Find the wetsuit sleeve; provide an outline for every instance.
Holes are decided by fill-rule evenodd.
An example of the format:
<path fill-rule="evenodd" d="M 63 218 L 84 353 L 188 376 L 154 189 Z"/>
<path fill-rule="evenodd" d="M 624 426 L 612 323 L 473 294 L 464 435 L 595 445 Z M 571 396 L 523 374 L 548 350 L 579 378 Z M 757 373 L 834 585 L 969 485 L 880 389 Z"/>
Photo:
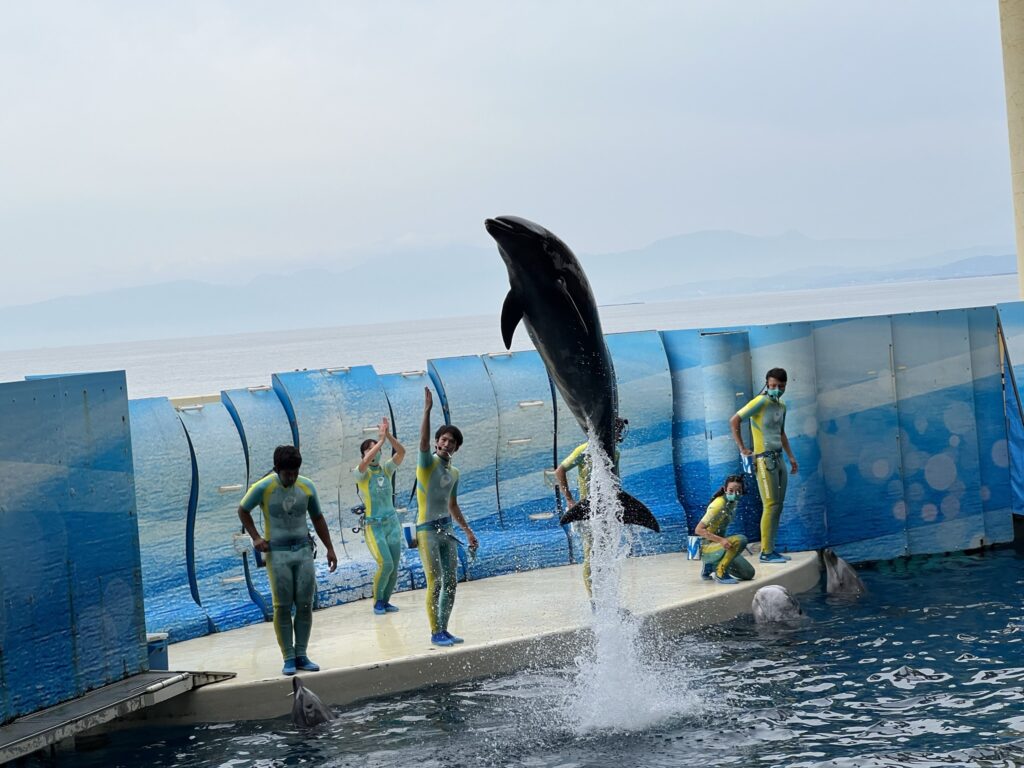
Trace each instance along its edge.
<path fill-rule="evenodd" d="M 260 505 L 266 487 L 272 476 L 268 475 L 255 483 L 249 488 L 240 503 L 240 506 L 250 513 L 255 507 Z"/>
<path fill-rule="evenodd" d="M 725 505 L 725 498 L 721 496 L 716 498 L 709 504 L 705 513 L 700 522 L 704 524 L 706 528 L 714 532 L 716 528 L 715 524 L 717 519 L 720 515 Z"/>
<path fill-rule="evenodd" d="M 390 478 L 393 476 L 398 466 L 394 463 L 393 459 L 389 458 L 382 464 L 382 468 L 385 474 Z"/>
<path fill-rule="evenodd" d="M 585 461 L 588 444 L 586 442 L 576 447 L 561 463 L 560 466 L 563 470 L 568 471 L 574 468 L 579 468 Z"/>
<path fill-rule="evenodd" d="M 433 454 L 428 451 L 418 451 L 418 458 L 417 465 L 419 468 L 428 469 L 432 467 L 433 463 Z"/>
<path fill-rule="evenodd" d="M 315 486 L 310 482 L 303 487 L 306 492 L 308 497 L 307 506 L 307 511 L 311 519 L 324 516 L 323 515 L 318 496 Z"/>
<path fill-rule="evenodd" d="M 356 482 L 361 482 L 365 480 L 368 476 L 368 471 L 360 472 L 357 467 L 353 468 L 352 473 L 354 475 Z"/>
<path fill-rule="evenodd" d="M 741 408 L 737 413 L 741 420 L 754 416 L 762 410 L 768 402 L 768 398 L 763 395 L 758 395 Z"/>

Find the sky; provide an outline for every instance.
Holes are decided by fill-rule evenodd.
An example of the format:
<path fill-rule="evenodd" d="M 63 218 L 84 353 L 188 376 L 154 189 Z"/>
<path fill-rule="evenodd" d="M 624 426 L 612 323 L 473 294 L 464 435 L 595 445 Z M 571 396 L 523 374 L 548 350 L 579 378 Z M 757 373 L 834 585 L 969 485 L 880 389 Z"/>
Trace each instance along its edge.
<path fill-rule="evenodd" d="M 491 244 L 481 225 L 486 216 L 517 213 L 545 224 L 580 253 L 615 253 L 686 232 L 725 229 L 761 236 L 796 230 L 814 238 L 928 238 L 949 248 L 1013 244 L 1013 218 L 997 0 L 813 0 L 675 0 L 664 2 L 217 2 L 0 2 L 0 253 L 4 276 L 0 307 L 181 278 L 226 282 L 264 272 L 351 266 L 377 251 Z"/>

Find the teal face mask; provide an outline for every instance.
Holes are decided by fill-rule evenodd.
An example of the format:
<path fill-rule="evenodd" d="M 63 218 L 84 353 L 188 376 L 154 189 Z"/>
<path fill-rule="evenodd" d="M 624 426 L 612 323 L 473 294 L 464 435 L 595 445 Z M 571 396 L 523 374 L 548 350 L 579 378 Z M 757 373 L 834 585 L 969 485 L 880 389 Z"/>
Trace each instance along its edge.
<path fill-rule="evenodd" d="M 736 502 L 739 498 L 739 494 L 733 493 L 726 493 L 725 495 L 727 502 Z"/>
<path fill-rule="evenodd" d="M 771 398 L 778 399 L 782 396 L 783 390 L 776 388 L 766 389 L 766 394 Z"/>

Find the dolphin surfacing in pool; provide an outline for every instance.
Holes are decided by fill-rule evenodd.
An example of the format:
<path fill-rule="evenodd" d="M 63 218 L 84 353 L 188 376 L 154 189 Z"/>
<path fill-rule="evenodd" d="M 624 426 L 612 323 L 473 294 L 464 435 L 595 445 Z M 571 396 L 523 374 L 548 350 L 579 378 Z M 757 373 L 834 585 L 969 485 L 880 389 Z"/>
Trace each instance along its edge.
<path fill-rule="evenodd" d="M 303 685 L 298 676 L 292 677 L 293 685 L 293 692 L 294 698 L 292 712 L 292 718 L 293 724 L 299 727 L 313 727 L 334 719 L 335 715 L 321 700 L 317 695 Z"/>
<path fill-rule="evenodd" d="M 867 592 L 867 588 L 853 567 L 840 557 L 832 549 L 824 549 L 821 553 L 822 559 L 826 573 L 826 592 L 830 595 L 841 595 L 858 596 Z"/>
<path fill-rule="evenodd" d="M 796 624 L 803 620 L 805 616 L 799 603 L 786 587 L 781 585 L 769 585 L 759 588 L 752 601 L 752 611 L 756 624 Z"/>
<path fill-rule="evenodd" d="M 519 217 L 501 216 L 484 221 L 486 230 L 494 239 L 509 274 L 510 290 L 502 307 L 501 330 L 506 349 L 510 348 L 515 329 L 522 320 L 557 389 L 584 432 L 594 432 L 605 455 L 613 458 L 615 449 L 615 424 L 618 402 L 613 364 L 604 338 L 596 303 L 588 280 L 578 260 L 566 244 L 544 227 Z M 618 496 L 623 508 L 623 522 L 659 531 L 658 521 L 643 503 L 619 489 Z M 562 525 L 587 518 L 591 515 L 588 500 L 583 499 L 561 517 Z"/>

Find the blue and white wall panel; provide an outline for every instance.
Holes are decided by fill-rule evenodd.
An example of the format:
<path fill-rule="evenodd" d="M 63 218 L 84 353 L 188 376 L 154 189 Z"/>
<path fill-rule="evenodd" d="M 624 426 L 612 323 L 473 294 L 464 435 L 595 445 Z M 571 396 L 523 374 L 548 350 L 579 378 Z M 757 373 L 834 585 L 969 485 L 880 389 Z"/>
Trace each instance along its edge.
<path fill-rule="evenodd" d="M 1000 303 L 997 308 L 1005 349 L 1007 380 L 1005 394 L 1009 463 L 1011 478 L 1011 503 L 1014 515 L 1024 515 L 1024 421 L 1024 411 L 1021 407 L 1024 385 L 1024 302 Z"/>
<path fill-rule="evenodd" d="M 467 520 L 480 524 L 484 528 L 500 528 L 502 524 L 497 497 L 497 469 L 496 465 L 499 435 L 497 403 L 489 375 L 479 356 L 461 356 L 429 360 L 429 370 L 451 423 L 460 429 L 464 437 L 464 444 L 452 460 L 460 473 L 458 496 L 460 506 Z M 434 443 L 433 432 L 443 423 L 435 403 L 431 426 L 431 447 Z"/>
<path fill-rule="evenodd" d="M 18 480 L 0 486 L 0 589 L 4 598 L 0 616 L 0 708 L 0 721 L 49 706 L 146 669 L 147 661 L 130 430 L 124 373 L 117 372 L 68 376 L 0 385 L 0 471 Z"/>
<path fill-rule="evenodd" d="M 235 423 L 241 438 L 246 457 L 247 469 L 246 487 L 253 484 L 273 468 L 273 451 L 280 445 L 294 445 L 293 435 L 289 419 L 278 394 L 270 385 L 222 391 L 221 399 Z M 257 568 L 249 551 L 242 555 L 248 586 L 255 601 L 267 618 L 272 617 L 272 600 L 267 574 L 265 568 Z M 263 530 L 262 510 L 258 506 L 252 513 L 258 529 Z"/>
<path fill-rule="evenodd" d="M 673 392 L 673 448 L 677 493 L 685 511 L 688 530 L 691 534 L 705 512 L 712 486 L 709 474 L 704 404 L 704 371 L 701 354 L 701 335 L 697 330 L 662 331 L 662 339 L 671 371 Z"/>
<path fill-rule="evenodd" d="M 248 591 L 241 552 L 235 546 L 236 539 L 243 544 L 247 543 L 241 534 L 237 510 L 246 488 L 247 472 L 242 443 L 236 425 L 222 401 L 183 406 L 176 410 L 191 443 L 195 465 L 196 490 L 190 503 L 193 536 L 192 557 L 189 564 L 202 606 L 218 632 L 265 620 L 264 613 L 253 601 Z"/>
<path fill-rule="evenodd" d="M 568 563 L 568 541 L 558 519 L 553 481 L 554 453 L 554 414 L 550 383 L 545 366 L 536 351 L 531 351 L 486 355 L 481 358 L 490 378 L 498 411 L 497 477 L 502 524 L 501 542 L 515 571 Z M 492 545 L 486 549 L 493 551 L 499 548 Z"/>
<path fill-rule="evenodd" d="M 349 510 L 353 494 L 352 457 L 346 446 L 342 401 L 344 397 L 337 375 L 347 372 L 348 368 L 331 368 L 322 370 L 279 373 L 273 375 L 273 384 L 292 423 L 303 459 L 302 474 L 312 480 L 317 489 L 324 515 L 329 526 L 339 563 L 337 571 L 329 574 L 322 550 L 315 562 L 317 577 L 317 607 L 326 607 L 368 596 L 372 590 L 372 575 L 375 569 L 363 556 L 366 545 L 350 531 L 353 518 Z M 342 504 L 342 496 L 349 504 Z M 347 551 L 351 542 L 352 552 Z"/>
<path fill-rule="evenodd" d="M 214 629 L 205 611 L 193 598 L 187 561 L 189 534 L 189 503 L 193 482 L 193 466 L 188 438 L 176 411 L 167 398 L 157 397 L 129 401 L 146 623 L 148 632 L 168 632 L 171 643 L 203 636 Z"/>
<path fill-rule="evenodd" d="M 705 509 L 714 492 L 719 488 L 728 475 L 743 472 L 738 450 L 732 437 L 729 419 L 751 399 L 756 390 L 752 385 L 748 335 L 744 331 L 704 332 L 700 337 L 701 356 L 704 372 L 704 405 L 708 472 L 710 480 L 704 503 Z M 747 492 L 741 501 L 730 532 L 743 534 L 752 542 L 760 539 L 761 504 L 755 481 L 746 482 Z M 748 420 L 744 420 L 741 427 L 745 443 L 748 447 L 752 445 Z"/>
<path fill-rule="evenodd" d="M 686 520 L 676 492 L 672 432 L 673 412 L 672 393 L 672 377 L 661 336 L 656 330 L 608 335 L 606 339 L 615 369 L 619 399 L 618 410 L 620 417 L 629 419 L 629 429 L 620 448 L 620 473 L 624 490 L 645 503 L 658 520 L 661 528 L 661 534 L 638 528 L 632 532 L 641 551 L 678 551 L 685 548 Z"/>
<path fill-rule="evenodd" d="M 813 324 L 818 413 L 818 439 L 827 508 L 827 540 L 843 557 L 853 561 L 893 558 L 907 553 L 907 510 L 901 473 L 900 428 L 894 374 L 891 361 L 892 337 L 890 317 L 872 317 L 818 322 Z"/>
<path fill-rule="evenodd" d="M 779 528 L 777 547 L 784 551 L 799 551 L 825 547 L 827 542 L 825 493 L 818 439 L 816 362 L 813 328 L 810 323 L 789 323 L 749 328 L 748 332 L 754 392 L 758 391 L 767 370 L 777 367 L 787 369 L 788 381 L 783 401 L 786 405 L 785 432 L 798 463 L 798 474 L 788 476 L 788 486 Z M 789 468 L 788 460 L 783 458 L 784 465 Z"/>
<path fill-rule="evenodd" d="M 964 310 L 897 315 L 892 317 L 893 352 L 900 424 L 900 438 L 909 553 L 922 554 L 978 547 L 984 538 L 984 520 L 980 495 L 978 443 L 974 409 L 974 392 L 968 320 Z"/>

